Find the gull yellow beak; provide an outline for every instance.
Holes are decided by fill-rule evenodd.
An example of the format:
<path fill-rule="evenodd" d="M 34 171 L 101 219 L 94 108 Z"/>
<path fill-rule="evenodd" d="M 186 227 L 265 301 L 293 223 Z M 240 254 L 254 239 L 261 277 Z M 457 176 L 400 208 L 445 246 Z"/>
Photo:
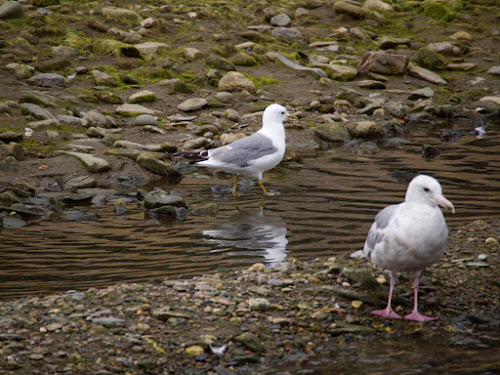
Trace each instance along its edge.
<path fill-rule="evenodd" d="M 294 115 L 290 115 L 289 113 L 288 118 L 289 119 L 298 120 L 298 117 Z"/>

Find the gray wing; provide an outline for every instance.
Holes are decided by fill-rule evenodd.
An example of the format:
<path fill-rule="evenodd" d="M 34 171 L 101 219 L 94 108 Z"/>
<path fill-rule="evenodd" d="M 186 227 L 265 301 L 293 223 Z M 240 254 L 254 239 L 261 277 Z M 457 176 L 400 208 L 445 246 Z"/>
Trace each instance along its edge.
<path fill-rule="evenodd" d="M 209 151 L 209 157 L 223 163 L 231 164 L 240 167 L 245 167 L 249 165 L 251 161 L 272 153 L 276 152 L 277 148 L 273 144 L 271 139 L 259 133 L 256 133 L 250 136 L 240 139 L 228 145 Z"/>
<path fill-rule="evenodd" d="M 366 258 L 370 259 L 372 252 L 377 244 L 382 242 L 384 239 L 385 228 L 388 226 L 396 211 L 399 205 L 400 204 L 396 204 L 384 208 L 376 215 L 375 220 L 371 227 L 366 239 L 363 250 L 363 253 Z"/>

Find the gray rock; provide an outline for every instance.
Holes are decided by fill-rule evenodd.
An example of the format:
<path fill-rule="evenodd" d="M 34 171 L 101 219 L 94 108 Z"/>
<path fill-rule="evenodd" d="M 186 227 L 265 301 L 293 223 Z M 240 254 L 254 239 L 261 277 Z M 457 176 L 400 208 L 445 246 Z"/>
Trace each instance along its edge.
<path fill-rule="evenodd" d="M 409 60 L 409 56 L 403 55 L 391 54 L 379 51 L 374 52 L 370 51 L 365 54 L 362 59 L 357 68 L 362 75 L 371 72 L 388 75 L 395 75 L 404 74 L 408 68 Z"/>
<path fill-rule="evenodd" d="M 424 68 L 415 65 L 411 63 L 409 63 L 408 68 L 408 73 L 412 76 L 432 83 L 437 84 L 443 85 L 447 83 L 440 75 Z"/>
<path fill-rule="evenodd" d="M 236 122 L 240 120 L 240 116 L 238 112 L 236 110 L 229 108 L 225 110 L 224 115 L 226 118 L 232 121 Z"/>
<path fill-rule="evenodd" d="M 157 100 L 157 97 L 155 93 L 148 90 L 145 90 L 131 95 L 128 100 L 131 103 L 136 103 L 153 102 Z"/>
<path fill-rule="evenodd" d="M 157 118 L 149 114 L 141 114 L 135 118 L 134 123 L 137 126 L 157 126 L 158 122 Z"/>
<path fill-rule="evenodd" d="M 365 0 L 363 4 L 363 8 L 370 9 L 379 10 L 387 12 L 391 12 L 395 9 L 389 4 L 383 1 L 379 0 Z"/>
<path fill-rule="evenodd" d="M 45 107 L 57 107 L 57 103 L 56 98 L 48 94 L 38 91 L 33 91 L 23 95 L 19 100 L 19 103 L 31 103 L 39 105 Z"/>
<path fill-rule="evenodd" d="M 433 51 L 427 47 L 423 47 L 418 50 L 416 61 L 422 67 L 433 70 L 445 70 L 448 64 L 448 60 L 438 53 Z"/>
<path fill-rule="evenodd" d="M 6 19 L 19 18 L 23 17 L 25 13 L 23 8 L 21 4 L 19 2 L 15 1 L 5 1 L 0 7 L 0 19 Z"/>
<path fill-rule="evenodd" d="M 98 173 L 109 171 L 111 168 L 111 166 L 107 160 L 100 158 L 94 156 L 89 154 L 77 152 L 67 151 L 59 151 L 59 153 L 75 157 L 82 162 L 82 164 L 86 167 L 89 172 Z"/>
<path fill-rule="evenodd" d="M 33 70 L 28 67 L 27 65 L 23 64 L 17 64 L 15 68 L 14 69 L 14 74 L 17 79 L 29 79 L 33 74 Z"/>
<path fill-rule="evenodd" d="M 74 177 L 67 181 L 64 185 L 64 190 L 75 191 L 78 189 L 89 188 L 94 188 L 97 184 L 96 180 L 94 178 L 87 176 L 76 176 L 78 177 Z"/>
<path fill-rule="evenodd" d="M 338 122 L 328 122 L 323 124 L 318 124 L 315 129 L 315 134 L 321 138 L 331 142 L 338 141 L 347 141 L 351 139 L 350 133 L 346 126 L 342 123 Z"/>
<path fill-rule="evenodd" d="M 358 87 L 373 89 L 386 89 L 386 84 L 383 82 L 376 80 L 362 80 L 356 83 Z"/>
<path fill-rule="evenodd" d="M 164 206 L 183 207 L 187 208 L 187 204 L 185 202 L 182 197 L 174 193 L 168 193 L 161 189 L 155 189 L 145 195 L 144 200 L 144 207 L 147 209 L 151 209 L 158 208 Z"/>
<path fill-rule="evenodd" d="M 264 311 L 269 309 L 270 305 L 269 301 L 265 298 L 250 298 L 248 302 L 249 309 L 251 310 L 260 311 Z"/>
<path fill-rule="evenodd" d="M 130 104 L 126 103 L 119 106 L 115 109 L 116 112 L 123 115 L 130 116 L 136 116 L 144 114 L 148 114 L 152 115 L 157 114 L 157 111 L 148 108 L 138 104 Z"/>
<path fill-rule="evenodd" d="M 141 42 L 143 38 L 140 34 L 124 31 L 114 27 L 107 31 L 107 34 L 112 36 L 119 40 L 123 41 L 123 42 L 131 44 L 135 44 Z"/>
<path fill-rule="evenodd" d="M 431 98 L 434 97 L 434 91 L 429 87 L 425 87 L 425 88 L 413 91 L 408 97 L 409 100 L 414 100 Z"/>
<path fill-rule="evenodd" d="M 224 103 L 228 103 L 232 101 L 234 97 L 234 96 L 232 93 L 224 91 L 223 91 L 215 94 L 215 98 L 220 101 Z"/>
<path fill-rule="evenodd" d="M 20 161 L 25 160 L 28 154 L 28 153 L 27 149 L 20 144 L 16 142 L 10 142 L 7 148 L 7 154 L 16 158 L 16 160 Z"/>
<path fill-rule="evenodd" d="M 143 42 L 145 43 L 135 44 L 134 46 L 140 53 L 141 55 L 145 56 L 154 57 L 160 51 L 166 51 L 169 49 L 169 45 L 164 43 L 158 42 Z"/>
<path fill-rule="evenodd" d="M 108 117 L 102 114 L 96 110 L 90 110 L 90 111 L 86 113 L 83 117 L 84 120 L 88 121 L 88 125 L 90 126 L 108 128 L 112 126 L 111 122 L 108 118 Z"/>
<path fill-rule="evenodd" d="M 291 22 L 291 20 L 290 18 L 287 14 L 282 13 L 272 17 L 270 21 L 271 25 L 280 27 L 284 27 L 288 26 Z"/>
<path fill-rule="evenodd" d="M 244 345 L 245 347 L 254 352 L 260 353 L 265 352 L 265 348 L 263 344 L 259 341 L 258 337 L 254 335 L 255 334 L 248 332 L 246 332 L 236 337 L 236 341 L 237 341 Z"/>
<path fill-rule="evenodd" d="M 16 132 L 12 131 L 0 131 L 0 141 L 6 143 L 8 143 L 14 141 L 21 141 L 23 137 L 23 134 L 21 133 Z"/>
<path fill-rule="evenodd" d="M 66 78 L 60 74 L 52 73 L 41 73 L 34 76 L 29 79 L 27 82 L 35 86 L 44 87 L 54 87 L 52 86 L 60 87 L 65 86 L 66 82 Z"/>
<path fill-rule="evenodd" d="M 365 139 L 376 139 L 385 137 L 385 132 L 382 127 L 371 121 L 359 121 L 349 128 L 350 133 L 353 137 L 357 137 Z"/>
<path fill-rule="evenodd" d="M 22 227 L 26 226 L 26 223 L 19 214 L 13 214 L 5 213 L 5 212 L 0 214 L 0 218 L 2 219 L 3 227 L 5 229 Z"/>
<path fill-rule="evenodd" d="M 184 142 L 183 149 L 184 150 L 192 150 L 197 149 L 207 144 L 208 140 L 204 137 L 200 137 L 192 139 L 191 139 Z"/>
<path fill-rule="evenodd" d="M 87 127 L 89 125 L 89 121 L 86 119 L 68 115 L 59 115 L 55 117 L 57 118 L 57 120 L 62 124 L 66 125 L 79 126 Z"/>
<path fill-rule="evenodd" d="M 284 41 L 289 42 L 299 42 L 303 40 L 303 37 L 300 31 L 294 28 L 290 28 L 278 27 L 274 29 L 273 29 L 271 33 L 273 36 Z"/>
<path fill-rule="evenodd" d="M 99 71 L 100 70 L 92 70 L 91 73 L 94 79 L 96 85 L 101 86 L 118 86 L 119 84 L 118 80 L 115 77 L 108 73 Z"/>
<path fill-rule="evenodd" d="M 290 68 L 295 70 L 311 72 L 313 74 L 318 78 L 327 77 L 327 75 L 322 69 L 318 68 L 305 67 L 293 61 L 278 53 L 274 52 L 269 52 L 265 55 L 270 58 L 279 60 L 281 63 Z"/>
<path fill-rule="evenodd" d="M 136 162 L 142 167 L 156 174 L 164 176 L 170 178 L 177 178 L 181 176 L 180 172 L 174 167 L 170 165 L 163 161 L 153 157 L 150 154 L 144 153 L 137 158 Z"/>
<path fill-rule="evenodd" d="M 74 59 L 80 56 L 80 52 L 76 49 L 71 47 L 63 46 L 57 46 L 52 49 L 54 56 L 61 58 L 70 59 Z"/>
<path fill-rule="evenodd" d="M 55 71 L 71 66 L 71 62 L 68 59 L 60 57 L 55 57 L 45 60 L 43 60 L 35 64 L 35 67 L 38 71 L 46 73 L 48 72 Z"/>
<path fill-rule="evenodd" d="M 349 81 L 355 79 L 358 73 L 357 69 L 345 65 L 335 64 L 330 64 L 325 67 L 325 69 L 328 75 L 331 79 L 344 82 Z"/>
<path fill-rule="evenodd" d="M 487 72 L 489 74 L 500 76 L 500 65 L 496 65 L 498 66 L 494 66 L 490 68 Z"/>
<path fill-rule="evenodd" d="M 245 77 L 242 73 L 232 71 L 225 74 L 220 80 L 218 84 L 220 91 L 226 91 L 230 92 L 246 90 L 252 93 L 255 93 L 256 87 L 254 83 L 249 79 Z"/>
<path fill-rule="evenodd" d="M 398 46 L 403 45 L 409 45 L 411 41 L 410 39 L 406 38 L 394 38 L 386 36 L 385 36 L 378 40 L 381 49 L 392 49 Z"/>
<path fill-rule="evenodd" d="M 36 119 L 39 120 L 44 120 L 53 119 L 57 118 L 54 115 L 44 108 L 36 104 L 30 103 L 24 103 L 20 105 L 21 111 L 22 113 L 26 115 L 30 115 Z"/>
<path fill-rule="evenodd" d="M 336 1 L 333 5 L 333 9 L 337 12 L 349 14 L 351 16 L 355 18 L 362 18 L 366 17 L 369 13 L 370 12 L 365 9 L 350 3 L 342 1 Z"/>
<path fill-rule="evenodd" d="M 208 101 L 204 98 L 190 98 L 192 99 L 188 99 L 177 106 L 178 109 L 184 112 L 196 111 L 201 109 L 207 105 Z"/>
<path fill-rule="evenodd" d="M 102 15 L 107 19 L 111 21 L 117 22 L 119 24 L 124 24 L 132 26 L 139 26 L 143 19 L 137 12 L 127 9 L 123 8 L 111 7 L 105 7 L 101 9 Z"/>
<path fill-rule="evenodd" d="M 211 54 L 207 59 L 206 64 L 209 66 L 219 70 L 233 71 L 237 69 L 236 68 L 234 64 L 230 61 L 224 58 L 214 54 Z"/>
<path fill-rule="evenodd" d="M 440 42 L 436 43 L 429 43 L 428 46 L 429 49 L 434 52 L 447 55 L 457 55 L 460 53 L 460 49 L 449 42 Z"/>
<path fill-rule="evenodd" d="M 121 327 L 125 325 L 125 320 L 120 318 L 112 317 L 104 317 L 100 318 L 92 319 L 92 323 L 99 324 L 107 328 L 110 328 Z"/>

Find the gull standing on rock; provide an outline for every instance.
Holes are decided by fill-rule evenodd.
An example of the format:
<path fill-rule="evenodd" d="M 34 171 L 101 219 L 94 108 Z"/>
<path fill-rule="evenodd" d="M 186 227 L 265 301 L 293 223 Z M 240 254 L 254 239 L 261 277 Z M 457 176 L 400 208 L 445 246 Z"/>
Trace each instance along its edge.
<path fill-rule="evenodd" d="M 356 252 L 352 256 L 363 256 L 375 264 L 389 270 L 391 276 L 388 303 L 386 309 L 371 311 L 372 314 L 387 318 L 402 319 L 391 307 L 391 302 L 393 291 L 396 281 L 394 273 L 404 271 L 413 272 L 415 276 L 413 285 L 414 291 L 414 305 L 412 313 L 403 318 L 421 322 L 436 320 L 439 318 L 424 316 L 418 312 L 418 298 L 419 278 L 422 270 L 439 260 L 444 252 L 448 238 L 448 229 L 442 213 L 438 205 L 451 210 L 455 213 L 453 204 L 443 196 L 441 186 L 435 178 L 423 174 L 415 177 L 410 183 L 407 190 L 404 202 L 386 207 L 377 214 L 366 239 L 363 250 Z"/>
<path fill-rule="evenodd" d="M 284 156 L 286 146 L 285 143 L 285 133 L 283 122 L 289 118 L 297 119 L 297 117 L 289 114 L 287 110 L 282 106 L 278 104 L 271 104 L 265 110 L 263 116 L 263 126 L 258 132 L 221 147 L 205 151 L 198 155 L 205 160 L 194 163 L 198 166 L 213 168 L 235 175 L 233 189 L 233 195 L 236 196 L 238 177 L 241 176 L 257 179 L 264 195 L 270 195 L 262 183 L 262 174 L 278 165 Z"/>

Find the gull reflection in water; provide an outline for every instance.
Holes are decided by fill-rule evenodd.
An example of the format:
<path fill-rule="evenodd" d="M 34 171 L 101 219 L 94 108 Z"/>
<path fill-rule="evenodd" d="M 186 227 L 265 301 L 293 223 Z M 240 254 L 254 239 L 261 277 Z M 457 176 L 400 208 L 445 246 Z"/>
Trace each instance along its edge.
<path fill-rule="evenodd" d="M 215 223 L 216 229 L 202 231 L 206 241 L 217 245 L 213 252 L 226 252 L 230 256 L 234 256 L 246 258 L 250 257 L 253 262 L 256 256 L 261 256 L 265 258 L 265 263 L 272 266 L 275 266 L 285 261 L 287 256 L 286 245 L 289 243 L 286 237 L 287 231 L 285 224 L 281 217 L 275 216 L 264 216 L 262 207 L 257 213 L 250 214 L 247 212 L 241 211 L 229 217 L 222 223 Z"/>

